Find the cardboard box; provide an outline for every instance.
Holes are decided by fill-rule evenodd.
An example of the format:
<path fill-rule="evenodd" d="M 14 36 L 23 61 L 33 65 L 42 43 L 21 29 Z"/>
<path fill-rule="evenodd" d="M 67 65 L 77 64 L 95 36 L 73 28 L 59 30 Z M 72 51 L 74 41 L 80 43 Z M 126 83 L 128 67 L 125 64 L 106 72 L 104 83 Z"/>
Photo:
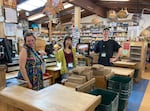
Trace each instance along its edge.
<path fill-rule="evenodd" d="M 101 76 L 105 74 L 105 70 L 94 70 L 93 68 L 93 75 L 96 76 Z"/>
<path fill-rule="evenodd" d="M 95 79 L 95 88 L 99 88 L 106 89 L 107 87 L 107 80 L 105 76 L 93 76 Z"/>
<path fill-rule="evenodd" d="M 87 81 L 91 80 L 93 77 L 93 72 L 90 68 L 90 70 L 86 70 L 81 73 L 80 75 L 85 76 L 86 76 Z"/>
<path fill-rule="evenodd" d="M 81 84 L 70 82 L 66 81 L 64 84 L 66 86 L 70 87 L 75 88 Z"/>
<path fill-rule="evenodd" d="M 72 74 L 73 75 L 69 76 L 67 81 L 70 82 L 82 84 L 82 83 L 86 82 L 86 76 L 84 76 Z"/>
<path fill-rule="evenodd" d="M 78 91 L 89 93 L 90 91 L 94 89 L 95 79 L 96 78 L 92 78 L 92 79 L 88 81 L 83 84 L 77 86 L 76 89 Z"/>

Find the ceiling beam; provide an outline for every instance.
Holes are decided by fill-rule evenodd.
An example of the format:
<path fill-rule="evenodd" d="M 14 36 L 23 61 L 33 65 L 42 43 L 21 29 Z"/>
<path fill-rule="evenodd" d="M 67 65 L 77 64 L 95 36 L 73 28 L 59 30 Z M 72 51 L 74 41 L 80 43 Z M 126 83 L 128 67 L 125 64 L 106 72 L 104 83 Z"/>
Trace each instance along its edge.
<path fill-rule="evenodd" d="M 93 12 L 86 10 L 81 13 L 81 18 L 89 16 L 95 14 Z"/>
<path fill-rule="evenodd" d="M 61 13 L 60 19 L 61 23 L 63 23 L 70 22 L 72 18 L 73 14 L 72 13 L 68 13 L 64 15 L 62 14 Z M 39 24 L 42 24 L 49 20 L 47 16 L 46 16 L 44 17 L 43 17 L 39 19 L 32 21 Z M 82 12 L 81 13 L 81 18 L 84 17 L 88 16 L 93 14 L 93 12 L 86 10 Z"/>
<path fill-rule="evenodd" d="M 20 4 L 28 0 L 17 0 L 17 4 Z"/>
<path fill-rule="evenodd" d="M 69 2 L 77 6 L 81 7 L 94 13 L 102 17 L 106 18 L 107 16 L 106 12 L 108 11 L 103 8 L 96 5 L 92 2 L 89 0 L 84 0 L 84 3 L 83 0 L 69 0 Z"/>

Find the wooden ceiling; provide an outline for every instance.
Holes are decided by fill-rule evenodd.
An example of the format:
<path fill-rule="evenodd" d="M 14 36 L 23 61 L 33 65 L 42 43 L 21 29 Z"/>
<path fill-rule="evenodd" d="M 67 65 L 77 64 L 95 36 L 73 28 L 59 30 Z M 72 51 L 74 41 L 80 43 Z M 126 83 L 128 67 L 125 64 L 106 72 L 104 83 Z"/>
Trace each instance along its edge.
<path fill-rule="evenodd" d="M 149 11 L 150 9 L 150 0 L 132 0 L 124 2 L 111 2 L 99 0 L 89 0 L 92 2 L 97 6 L 101 7 L 108 10 L 112 9 L 116 11 L 118 11 L 123 8 L 127 8 L 130 13 L 140 13 L 143 11 L 141 10 L 145 8 L 149 8 Z M 148 11 L 145 11 L 145 13 L 148 13 L 150 14 L 150 10 L 149 13 Z"/>
<path fill-rule="evenodd" d="M 118 11 L 122 9 L 123 8 L 127 8 L 128 12 L 131 13 L 137 13 L 141 14 L 143 9 L 145 9 L 144 12 L 146 14 L 150 14 L 150 0 L 132 0 L 124 2 L 117 2 L 100 0 L 63 0 L 63 2 L 68 2 L 74 4 L 76 6 L 80 6 L 80 7 L 85 10 L 81 12 L 81 17 L 85 17 L 90 15 L 95 14 L 102 17 L 106 18 L 107 16 L 107 11 L 109 11 L 111 9 Z M 74 7 L 70 7 L 70 8 L 62 10 L 61 12 L 56 15 L 61 19 L 61 23 L 65 23 L 71 21 L 71 19 L 73 15 L 74 11 Z M 48 17 L 44 17 L 39 19 L 34 21 L 34 22 L 39 23 L 43 23 L 48 20 Z M 40 8 L 29 13 L 32 15 L 34 14 L 42 11 L 43 7 Z M 24 11 L 20 12 L 20 19 L 26 17 L 22 15 L 24 15 Z M 17 3 L 19 4 L 26 0 L 17 0 L 19 1 L 21 1 Z"/>

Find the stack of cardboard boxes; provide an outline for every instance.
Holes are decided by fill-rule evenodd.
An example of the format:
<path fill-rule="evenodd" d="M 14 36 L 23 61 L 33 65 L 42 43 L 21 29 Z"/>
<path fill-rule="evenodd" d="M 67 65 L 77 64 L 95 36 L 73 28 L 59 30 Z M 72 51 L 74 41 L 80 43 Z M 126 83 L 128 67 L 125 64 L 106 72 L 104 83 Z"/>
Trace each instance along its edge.
<path fill-rule="evenodd" d="M 84 92 L 87 92 L 91 90 L 94 85 L 95 81 L 95 80 L 92 75 L 92 72 L 91 67 L 87 66 L 83 66 L 81 67 L 77 67 L 67 73 L 71 76 L 69 76 L 67 82 L 66 80 L 65 85 L 71 87 L 76 88 L 76 90 Z"/>
<path fill-rule="evenodd" d="M 76 88 L 76 90 L 84 92 L 88 92 L 94 88 L 104 88 L 104 90 L 107 86 L 107 78 L 111 77 L 114 73 L 109 68 L 105 68 L 104 66 L 97 64 L 96 64 L 92 66 L 83 66 L 77 67 L 72 70 L 68 72 L 69 76 L 67 81 L 65 82 L 65 86 L 67 86 L 71 87 Z"/>

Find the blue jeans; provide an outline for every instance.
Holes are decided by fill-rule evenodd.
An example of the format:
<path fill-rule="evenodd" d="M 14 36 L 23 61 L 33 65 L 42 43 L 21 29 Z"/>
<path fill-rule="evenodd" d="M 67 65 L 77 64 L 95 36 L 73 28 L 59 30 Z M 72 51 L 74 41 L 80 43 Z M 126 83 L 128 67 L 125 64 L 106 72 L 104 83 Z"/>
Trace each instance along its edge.
<path fill-rule="evenodd" d="M 63 79 L 67 79 L 68 78 L 68 74 L 62 74 L 61 77 Z M 73 69 L 73 67 L 67 67 L 68 71 Z"/>

